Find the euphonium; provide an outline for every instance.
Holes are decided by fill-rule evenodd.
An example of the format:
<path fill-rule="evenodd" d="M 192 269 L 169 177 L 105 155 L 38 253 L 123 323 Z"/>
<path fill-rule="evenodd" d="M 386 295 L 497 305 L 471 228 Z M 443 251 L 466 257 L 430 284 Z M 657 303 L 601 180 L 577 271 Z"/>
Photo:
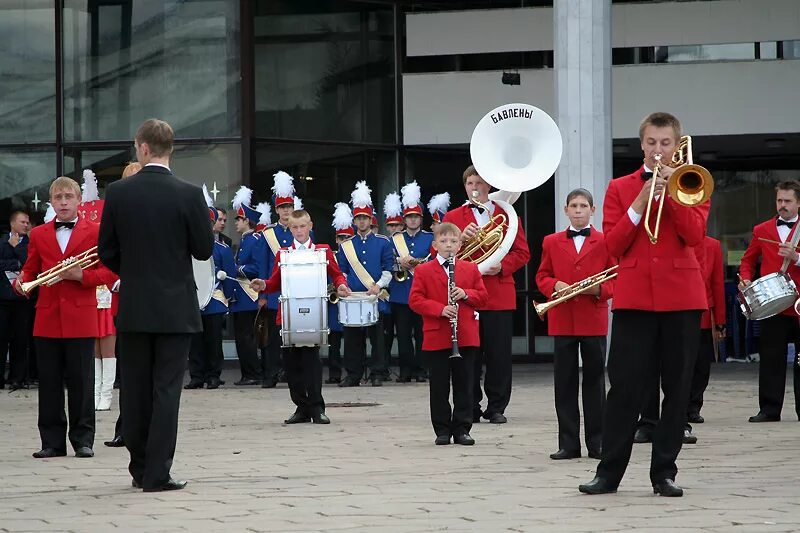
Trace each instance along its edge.
<path fill-rule="evenodd" d="M 474 263 L 479 264 L 492 255 L 500 245 L 504 237 L 504 229 L 508 223 L 507 217 L 501 213 L 491 218 L 485 225 L 478 229 L 478 232 L 470 239 L 464 242 L 457 256 L 457 259 L 466 260 Z M 473 190 L 470 202 L 489 212 L 487 207 L 483 204 L 477 201 L 478 192 Z M 478 257 L 472 257 L 475 253 L 479 253 Z"/>

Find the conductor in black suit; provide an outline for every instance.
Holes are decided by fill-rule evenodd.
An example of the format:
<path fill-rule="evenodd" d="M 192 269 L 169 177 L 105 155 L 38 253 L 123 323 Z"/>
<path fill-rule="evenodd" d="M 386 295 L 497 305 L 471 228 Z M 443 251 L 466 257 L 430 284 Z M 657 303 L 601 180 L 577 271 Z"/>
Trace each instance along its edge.
<path fill-rule="evenodd" d="M 122 278 L 117 325 L 120 359 L 124 441 L 130 453 L 129 470 L 133 478 L 132 485 L 147 492 L 182 489 L 187 482 L 174 480 L 170 474 L 176 443 L 181 389 L 192 335 L 202 330 L 191 259 L 206 260 L 212 255 L 213 240 L 206 204 L 201 189 L 175 177 L 169 167 L 174 135 L 171 127 L 164 121 L 150 118 L 140 126 L 135 137 L 136 156 L 144 169 L 128 179 L 113 183 L 107 188 L 99 238 L 99 256 L 103 263 Z"/>

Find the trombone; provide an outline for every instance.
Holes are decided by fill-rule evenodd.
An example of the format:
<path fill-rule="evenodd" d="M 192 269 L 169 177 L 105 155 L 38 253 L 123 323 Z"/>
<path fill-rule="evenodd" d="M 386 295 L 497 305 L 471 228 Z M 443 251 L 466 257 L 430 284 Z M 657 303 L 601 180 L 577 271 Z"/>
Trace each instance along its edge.
<path fill-rule="evenodd" d="M 494 253 L 503 241 L 504 233 L 504 229 L 508 224 L 508 220 L 505 214 L 498 214 L 493 217 L 483 226 L 479 228 L 475 236 L 464 242 L 462 247 L 456 257 L 461 260 L 467 260 L 476 264 L 480 264 Z M 478 191 L 473 191 L 470 203 L 482 208 L 489 212 L 487 207 L 483 204 L 477 201 Z M 469 258 L 477 252 L 481 252 L 479 256 L 473 259 Z"/>
<path fill-rule="evenodd" d="M 614 265 L 608 269 L 579 281 L 557 291 L 553 295 L 550 301 L 542 303 L 538 303 L 534 302 L 534 308 L 540 318 L 543 319 L 548 310 L 592 288 L 608 281 L 619 275 L 615 272 L 619 265 Z"/>
<path fill-rule="evenodd" d="M 19 284 L 19 288 L 24 294 L 28 294 L 33 289 L 41 285 L 51 286 L 62 280 L 61 275 L 68 270 L 78 265 L 83 271 L 97 264 L 99 261 L 96 251 L 97 245 L 77 255 L 66 259 L 62 261 L 55 266 L 39 274 L 35 280 Z"/>
<path fill-rule="evenodd" d="M 714 182 L 709 170 L 699 165 L 693 164 L 692 151 L 692 141 L 690 136 L 682 136 L 670 162 L 665 163 L 676 170 L 668 179 L 666 192 L 674 201 L 683 206 L 690 207 L 701 205 L 709 200 L 714 189 Z M 657 244 L 661 219 L 666 194 L 662 194 L 659 199 L 655 200 L 655 191 L 656 179 L 662 165 L 662 154 L 655 154 L 656 163 L 653 173 L 650 192 L 645 212 L 645 230 L 652 244 Z M 655 224 L 652 231 L 650 225 L 650 211 L 654 201 L 659 201 Z"/>

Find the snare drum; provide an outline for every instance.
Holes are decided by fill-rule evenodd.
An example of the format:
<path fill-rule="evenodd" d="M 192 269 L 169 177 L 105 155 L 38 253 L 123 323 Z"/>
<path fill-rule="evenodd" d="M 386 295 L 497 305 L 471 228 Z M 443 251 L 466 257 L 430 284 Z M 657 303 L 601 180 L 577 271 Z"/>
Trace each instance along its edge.
<path fill-rule="evenodd" d="M 302 346 L 319 346 L 328 344 L 328 327 L 327 260 L 325 250 L 301 250 L 289 249 L 280 251 L 281 285 L 280 303 L 281 307 L 281 337 L 283 347 Z"/>
<path fill-rule="evenodd" d="M 791 307 L 798 298 L 798 293 L 793 280 L 788 276 L 779 272 L 764 275 L 739 292 L 738 297 L 742 311 L 746 318 L 752 320 L 760 320 L 774 316 Z"/>
<path fill-rule="evenodd" d="M 197 295 L 199 307 L 202 311 L 208 305 L 212 297 L 217 281 L 215 274 L 215 265 L 212 256 L 209 259 L 202 261 L 192 258 L 193 274 L 195 283 L 197 290 Z"/>
<path fill-rule="evenodd" d="M 338 304 L 339 320 L 343 327 L 364 327 L 373 325 L 377 323 L 379 315 L 378 306 L 378 297 L 364 292 L 354 292 L 351 296 L 340 298 Z"/>

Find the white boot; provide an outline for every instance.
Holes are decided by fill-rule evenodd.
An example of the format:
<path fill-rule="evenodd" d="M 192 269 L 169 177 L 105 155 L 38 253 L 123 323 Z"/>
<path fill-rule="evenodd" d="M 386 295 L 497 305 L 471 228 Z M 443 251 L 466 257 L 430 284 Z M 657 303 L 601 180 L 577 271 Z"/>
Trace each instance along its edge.
<path fill-rule="evenodd" d="M 102 370 L 103 368 L 102 359 L 97 356 L 94 360 L 94 400 L 95 410 L 98 410 L 98 407 L 100 399 L 102 379 Z"/>
<path fill-rule="evenodd" d="M 103 358 L 102 379 L 102 384 L 99 403 L 98 404 L 98 410 L 103 411 L 109 410 L 111 405 L 113 387 L 116 371 L 116 358 Z"/>

